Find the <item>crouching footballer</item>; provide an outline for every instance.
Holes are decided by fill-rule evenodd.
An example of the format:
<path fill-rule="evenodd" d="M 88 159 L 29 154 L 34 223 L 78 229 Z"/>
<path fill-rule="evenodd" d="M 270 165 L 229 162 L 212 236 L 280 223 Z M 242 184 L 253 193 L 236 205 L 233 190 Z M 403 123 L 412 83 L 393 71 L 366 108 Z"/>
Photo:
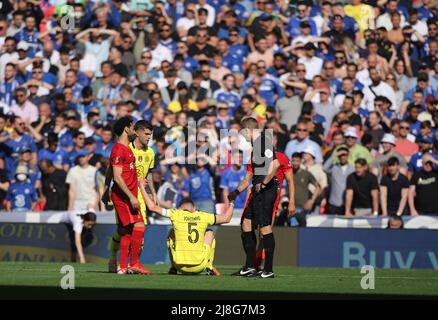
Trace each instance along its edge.
<path fill-rule="evenodd" d="M 215 240 L 213 231 L 207 228 L 210 225 L 218 225 L 230 222 L 233 214 L 234 206 L 234 202 L 231 202 L 229 207 L 224 214 L 216 215 L 209 213 L 197 211 L 192 200 L 186 198 L 181 201 L 179 209 L 165 209 L 154 202 L 144 189 L 144 183 L 140 183 L 140 189 L 148 209 L 170 219 L 173 227 L 168 234 L 167 245 L 172 265 L 169 271 L 170 274 L 176 274 L 180 273 L 187 274 L 199 274 L 204 272 L 208 275 L 221 275 L 213 265 L 215 246 Z"/>

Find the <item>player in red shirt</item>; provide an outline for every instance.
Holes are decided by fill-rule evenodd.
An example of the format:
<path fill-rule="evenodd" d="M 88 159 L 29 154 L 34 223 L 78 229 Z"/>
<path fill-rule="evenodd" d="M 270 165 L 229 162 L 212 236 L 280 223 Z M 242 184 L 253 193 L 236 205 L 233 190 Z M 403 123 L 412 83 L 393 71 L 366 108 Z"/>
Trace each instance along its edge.
<path fill-rule="evenodd" d="M 118 224 L 119 232 L 122 236 L 120 242 L 120 264 L 117 273 L 122 274 L 132 273 L 143 274 L 148 274 L 138 260 L 141 249 L 145 228 L 142 216 L 140 212 L 140 204 L 137 198 L 138 192 L 138 181 L 134 154 L 128 144 L 136 139 L 136 134 L 134 128 L 134 120 L 129 115 L 118 120 L 114 126 L 114 133 L 118 136 L 118 140 L 116 144 L 113 148 L 110 157 L 110 162 L 114 183 L 112 188 L 111 197 L 118 219 Z M 128 269 L 128 260 L 130 260 L 130 266 Z"/>
<path fill-rule="evenodd" d="M 275 154 L 278 160 L 280 165 L 276 172 L 275 176 L 278 181 L 279 188 L 277 193 L 277 197 L 273 208 L 272 217 L 272 227 L 274 223 L 277 212 L 277 210 L 281 196 L 281 187 L 283 184 L 283 180 L 286 179 L 288 186 L 289 190 L 288 191 L 289 197 L 288 216 L 289 218 L 294 215 L 296 210 L 294 200 L 294 192 L 293 171 L 290 162 L 288 158 L 284 153 L 276 151 Z M 256 255 L 256 262 L 255 264 L 258 270 L 259 270 L 265 258 L 265 255 L 262 242 L 260 240 Z M 244 213 L 246 208 L 251 200 L 252 192 L 250 192 L 245 206 Z M 252 175 L 252 167 L 250 162 L 247 167 L 247 172 Z M 241 223 L 243 222 L 244 214 L 242 216 Z M 275 144 L 275 137 L 274 139 L 274 146 Z"/>

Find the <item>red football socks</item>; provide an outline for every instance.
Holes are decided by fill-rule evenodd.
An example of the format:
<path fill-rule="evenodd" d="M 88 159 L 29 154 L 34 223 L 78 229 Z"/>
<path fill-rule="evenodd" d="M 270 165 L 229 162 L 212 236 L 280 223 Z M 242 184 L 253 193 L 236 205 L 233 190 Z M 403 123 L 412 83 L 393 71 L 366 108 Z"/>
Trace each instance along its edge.
<path fill-rule="evenodd" d="M 131 234 L 127 233 L 123 234 L 120 240 L 120 268 L 125 269 L 128 267 L 128 262 L 129 252 L 131 244 Z"/>
<path fill-rule="evenodd" d="M 143 240 L 145 230 L 145 226 L 134 226 L 132 233 L 131 240 L 131 256 L 130 265 L 133 266 L 137 264 L 138 262 Z"/>

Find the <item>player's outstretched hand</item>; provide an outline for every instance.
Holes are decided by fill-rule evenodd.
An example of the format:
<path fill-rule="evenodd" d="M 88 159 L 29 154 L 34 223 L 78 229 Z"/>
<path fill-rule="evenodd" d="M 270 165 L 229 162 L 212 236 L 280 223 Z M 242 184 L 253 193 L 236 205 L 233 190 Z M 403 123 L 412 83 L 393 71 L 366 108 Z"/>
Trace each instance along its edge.
<path fill-rule="evenodd" d="M 228 195 L 228 197 L 227 197 L 230 202 L 234 202 L 234 201 L 239 193 L 237 190 L 237 189 L 235 190 Z"/>
<path fill-rule="evenodd" d="M 140 204 L 137 198 L 133 196 L 133 197 L 130 198 L 130 200 L 131 204 L 134 209 L 139 210 L 140 208 Z"/>

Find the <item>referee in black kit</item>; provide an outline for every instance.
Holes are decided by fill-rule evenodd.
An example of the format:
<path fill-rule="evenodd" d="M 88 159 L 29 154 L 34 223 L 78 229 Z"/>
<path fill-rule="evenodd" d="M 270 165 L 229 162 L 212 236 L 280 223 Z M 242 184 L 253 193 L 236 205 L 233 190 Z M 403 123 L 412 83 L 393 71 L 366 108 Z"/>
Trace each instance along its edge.
<path fill-rule="evenodd" d="M 251 158 L 251 163 L 245 177 L 236 190 L 229 194 L 228 199 L 232 201 L 252 183 L 253 188 L 251 200 L 247 205 L 243 214 L 242 231 L 241 237 L 246 256 L 246 263 L 240 270 L 232 275 L 251 277 L 270 278 L 274 278 L 273 267 L 273 261 L 275 246 L 275 241 L 271 224 L 272 222 L 272 214 L 279 186 L 278 181 L 275 177 L 277 169 L 279 168 L 279 162 L 276 158 L 272 140 L 272 131 L 260 130 L 258 123 L 254 118 L 244 118 L 241 124 L 246 139 L 252 143 L 253 148 Z M 255 263 L 257 243 L 256 235 L 254 230 L 259 226 L 263 239 L 263 244 L 266 256 L 263 271 L 256 272 Z"/>

